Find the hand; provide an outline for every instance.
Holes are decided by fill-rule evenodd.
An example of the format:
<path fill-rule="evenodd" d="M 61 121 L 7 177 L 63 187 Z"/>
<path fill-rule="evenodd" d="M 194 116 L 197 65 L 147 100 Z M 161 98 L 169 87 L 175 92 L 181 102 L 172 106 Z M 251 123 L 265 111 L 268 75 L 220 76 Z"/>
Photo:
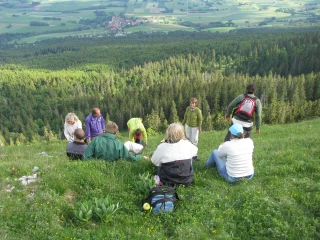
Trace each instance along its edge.
<path fill-rule="evenodd" d="M 256 133 L 259 134 L 261 133 L 259 128 L 257 131 L 256 129 Z"/>
<path fill-rule="evenodd" d="M 225 118 L 228 122 L 230 120 L 230 116 L 225 116 Z"/>

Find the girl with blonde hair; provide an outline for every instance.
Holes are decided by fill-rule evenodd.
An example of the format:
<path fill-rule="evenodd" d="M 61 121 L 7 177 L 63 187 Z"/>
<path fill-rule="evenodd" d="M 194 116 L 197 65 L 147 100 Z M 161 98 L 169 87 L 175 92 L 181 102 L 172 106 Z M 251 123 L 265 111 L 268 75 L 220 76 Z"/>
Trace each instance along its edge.
<path fill-rule="evenodd" d="M 66 138 L 69 142 L 73 142 L 74 140 L 74 131 L 79 128 L 83 129 L 82 128 L 82 123 L 77 116 L 77 115 L 71 112 L 67 114 L 65 118 L 64 129 L 64 134 Z"/>

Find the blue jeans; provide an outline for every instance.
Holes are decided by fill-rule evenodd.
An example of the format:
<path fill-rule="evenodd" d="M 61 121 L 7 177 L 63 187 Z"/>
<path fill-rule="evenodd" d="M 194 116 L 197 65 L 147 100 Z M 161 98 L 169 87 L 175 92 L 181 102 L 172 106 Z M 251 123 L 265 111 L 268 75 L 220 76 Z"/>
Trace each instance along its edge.
<path fill-rule="evenodd" d="M 218 150 L 214 150 L 211 155 L 207 161 L 205 165 L 205 167 L 215 167 L 216 165 L 219 174 L 227 181 L 233 183 L 231 182 L 235 182 L 240 179 L 243 177 L 238 178 L 234 177 L 228 175 L 226 168 L 226 159 L 224 158 L 219 158 L 218 155 Z M 252 178 L 254 174 L 244 177 L 243 178 L 247 178 L 250 179 Z"/>

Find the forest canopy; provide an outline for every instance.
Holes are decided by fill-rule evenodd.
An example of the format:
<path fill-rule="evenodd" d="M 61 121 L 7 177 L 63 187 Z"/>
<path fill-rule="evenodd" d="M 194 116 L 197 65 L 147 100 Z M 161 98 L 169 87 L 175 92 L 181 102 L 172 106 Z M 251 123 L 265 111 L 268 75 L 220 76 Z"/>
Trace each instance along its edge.
<path fill-rule="evenodd" d="M 184 112 L 192 96 L 197 98 L 204 117 L 203 130 L 224 129 L 228 124 L 224 119 L 226 107 L 235 96 L 244 92 L 245 86 L 249 83 L 255 83 L 257 87 L 257 94 L 263 105 L 263 124 L 287 123 L 320 116 L 320 49 L 319 45 L 320 37 L 319 31 L 313 29 L 309 31 L 265 32 L 254 33 L 243 32 L 223 34 L 174 32 L 169 34 L 137 35 L 121 38 L 82 39 L 72 38 L 50 40 L 34 45 L 30 45 L 0 51 L 1 66 L 0 79 L 0 133 L 7 143 L 15 144 L 35 140 L 42 136 L 62 136 L 64 117 L 69 112 L 75 112 L 82 122 L 94 107 L 99 107 L 106 118 L 115 121 L 121 129 L 125 129 L 127 120 L 132 117 L 142 117 L 150 131 L 162 131 L 170 122 L 182 120 Z"/>

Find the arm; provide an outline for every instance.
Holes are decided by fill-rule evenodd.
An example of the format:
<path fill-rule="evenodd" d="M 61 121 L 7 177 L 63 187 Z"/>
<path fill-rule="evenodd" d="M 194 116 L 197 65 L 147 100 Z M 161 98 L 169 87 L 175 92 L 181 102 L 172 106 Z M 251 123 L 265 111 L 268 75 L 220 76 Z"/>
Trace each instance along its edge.
<path fill-rule="evenodd" d="M 105 128 L 105 121 L 102 115 L 101 116 L 101 125 L 103 131 Z"/>
<path fill-rule="evenodd" d="M 78 121 L 78 128 L 81 128 L 82 130 L 82 123 L 79 119 Z"/>
<path fill-rule="evenodd" d="M 86 130 L 86 137 L 89 141 L 91 137 L 90 126 L 90 122 L 88 118 L 85 120 Z"/>
<path fill-rule="evenodd" d="M 134 141 L 134 136 L 133 138 L 134 133 L 133 129 L 130 129 L 129 134 L 129 141 Z"/>
<path fill-rule="evenodd" d="M 202 113 L 200 109 L 198 107 L 197 118 L 197 123 L 200 133 L 202 130 Z"/>
<path fill-rule="evenodd" d="M 219 146 L 218 151 L 218 157 L 221 158 L 226 158 L 228 153 L 228 145 L 230 144 L 226 144 L 230 142 L 226 142 L 224 143 L 223 144 Z"/>
<path fill-rule="evenodd" d="M 238 96 L 228 105 L 226 117 L 229 117 L 232 113 L 234 108 L 238 106 L 240 102 L 244 99 L 244 94 L 242 94 Z"/>
<path fill-rule="evenodd" d="M 255 117 L 256 127 L 256 129 L 258 134 L 260 133 L 261 119 L 261 115 L 262 109 L 261 102 L 258 98 L 256 101 Z"/>
<path fill-rule="evenodd" d="M 137 161 L 144 156 L 140 154 L 139 154 L 132 156 L 125 146 L 124 144 L 122 148 L 120 151 L 120 157 L 123 159 L 131 161 Z"/>
<path fill-rule="evenodd" d="M 162 151 L 160 150 L 159 149 L 160 145 L 161 146 L 160 144 L 154 152 L 151 158 L 151 160 L 154 165 L 159 167 L 160 165 L 161 167 L 161 157 L 160 155 Z"/>
<path fill-rule="evenodd" d="M 87 147 L 83 155 L 82 160 L 89 160 L 95 157 L 95 139 L 93 139 L 93 140 Z"/>
<path fill-rule="evenodd" d="M 70 141 L 71 137 L 72 137 L 67 130 L 67 126 L 65 122 L 64 125 L 64 134 L 67 140 Z"/>
<path fill-rule="evenodd" d="M 186 123 L 187 118 L 188 106 L 185 112 L 184 117 L 184 118 L 182 122 L 183 127 Z"/>
<path fill-rule="evenodd" d="M 145 142 L 147 145 L 147 133 L 145 128 L 144 127 L 141 129 L 143 136 L 144 140 L 145 138 Z"/>

